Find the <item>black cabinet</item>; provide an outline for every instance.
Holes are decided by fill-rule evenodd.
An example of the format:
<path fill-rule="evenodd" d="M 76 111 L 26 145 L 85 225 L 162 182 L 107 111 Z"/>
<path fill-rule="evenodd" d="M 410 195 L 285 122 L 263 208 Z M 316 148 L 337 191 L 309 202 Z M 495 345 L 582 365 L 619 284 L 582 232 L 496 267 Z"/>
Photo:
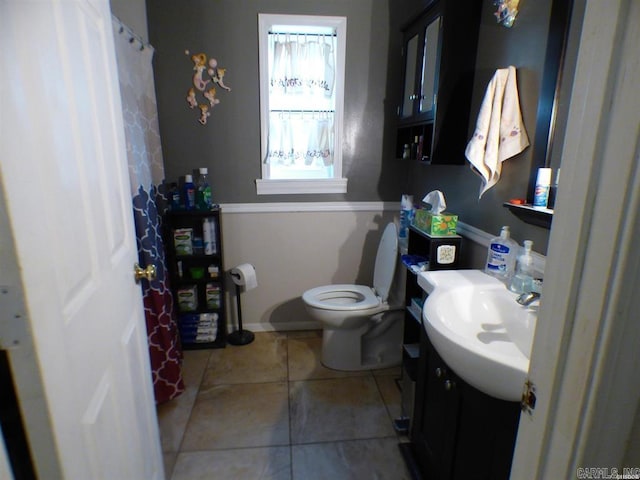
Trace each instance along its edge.
<path fill-rule="evenodd" d="M 425 477 L 441 479 L 453 478 L 454 455 L 461 400 L 459 379 L 450 371 L 444 362 L 430 345 L 423 327 L 421 331 L 420 356 L 418 371 L 419 380 L 416 389 L 416 407 L 414 411 L 415 418 L 410 436 L 414 446 L 414 451 L 423 453 L 417 457 L 421 472 L 429 473 Z"/>
<path fill-rule="evenodd" d="M 406 269 L 405 303 L 406 309 L 404 324 L 402 370 L 401 386 L 402 392 L 402 418 L 396 420 L 397 429 L 408 429 L 414 417 L 413 413 L 416 383 L 418 379 L 418 368 L 420 333 L 422 329 L 422 307 L 425 297 L 425 293 L 417 282 L 417 273 L 420 269 L 435 270 L 452 269 L 459 268 L 459 262 L 462 237 L 457 235 L 442 237 L 431 236 L 414 227 L 410 225 L 408 233 L 408 245 L 407 256 L 416 263 L 412 266 L 405 263 Z"/>
<path fill-rule="evenodd" d="M 224 296 L 224 272 L 222 260 L 221 226 L 219 207 L 208 211 L 170 211 L 165 215 L 163 224 L 170 283 L 174 299 L 174 307 L 177 313 L 179 331 L 183 348 L 190 349 L 218 348 L 226 346 L 226 330 Z"/>
<path fill-rule="evenodd" d="M 436 164 L 464 164 L 464 149 L 468 140 L 469 118 L 482 1 L 470 0 L 455 1 L 441 0 L 431 4 L 423 13 L 403 30 L 403 61 L 404 69 L 401 102 L 397 109 L 398 119 L 396 154 L 398 158 L 408 158 Z"/>
<path fill-rule="evenodd" d="M 423 327 L 421 334 L 419 363 L 414 412 L 415 416 L 410 435 L 411 443 L 402 447 L 405 458 L 416 473 L 416 477 L 434 480 L 509 480 L 520 412 L 520 404 L 496 399 L 484 394 L 461 379 L 450 369 L 431 344 Z"/>

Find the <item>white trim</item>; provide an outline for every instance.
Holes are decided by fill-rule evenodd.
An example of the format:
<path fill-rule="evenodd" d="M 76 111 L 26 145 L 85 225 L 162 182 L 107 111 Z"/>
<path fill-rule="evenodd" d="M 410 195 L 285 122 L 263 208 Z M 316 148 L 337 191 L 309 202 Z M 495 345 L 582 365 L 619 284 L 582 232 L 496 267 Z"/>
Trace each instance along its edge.
<path fill-rule="evenodd" d="M 480 245 L 487 247 L 489 246 L 490 241 L 495 235 L 490 234 L 482 230 L 467 224 L 463 222 L 458 221 L 457 226 L 457 233 L 462 236 L 471 240 Z"/>
<path fill-rule="evenodd" d="M 235 214 L 240 213 L 244 214 L 261 213 L 279 213 L 302 212 L 345 212 L 368 211 L 394 211 L 399 212 L 400 206 L 400 202 L 280 202 L 276 203 L 229 203 L 220 205 L 222 214 Z"/>
<path fill-rule="evenodd" d="M 307 194 L 330 193 L 347 193 L 347 178 L 335 178 L 333 179 L 256 179 L 256 191 L 258 195 L 281 194 Z"/>

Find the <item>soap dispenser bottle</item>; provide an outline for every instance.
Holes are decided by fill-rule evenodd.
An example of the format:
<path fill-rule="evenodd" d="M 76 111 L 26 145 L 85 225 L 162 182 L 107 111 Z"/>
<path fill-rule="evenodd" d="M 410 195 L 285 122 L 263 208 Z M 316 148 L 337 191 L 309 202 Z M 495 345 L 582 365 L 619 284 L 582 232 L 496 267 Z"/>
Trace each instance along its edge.
<path fill-rule="evenodd" d="M 524 252 L 517 258 L 516 271 L 510 285 L 510 290 L 516 293 L 529 293 L 533 291 L 533 278 L 534 274 L 533 269 L 533 258 L 531 253 L 533 242 L 530 240 L 524 240 Z"/>
<path fill-rule="evenodd" d="M 507 226 L 503 226 L 499 237 L 491 239 L 488 251 L 485 272 L 497 278 L 505 283 L 505 285 L 509 285 L 512 276 L 513 276 L 518 245 L 514 240 L 510 238 L 510 228 Z"/>

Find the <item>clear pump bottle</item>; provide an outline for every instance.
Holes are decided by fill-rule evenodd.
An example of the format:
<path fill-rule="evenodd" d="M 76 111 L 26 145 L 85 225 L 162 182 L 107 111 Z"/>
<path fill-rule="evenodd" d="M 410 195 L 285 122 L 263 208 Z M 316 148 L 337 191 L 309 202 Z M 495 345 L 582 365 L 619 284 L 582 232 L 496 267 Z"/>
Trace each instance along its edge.
<path fill-rule="evenodd" d="M 524 252 L 517 258 L 516 271 L 510 285 L 510 290 L 516 293 L 529 293 L 533 291 L 534 287 L 534 280 L 532 249 L 533 242 L 530 240 L 524 240 Z"/>

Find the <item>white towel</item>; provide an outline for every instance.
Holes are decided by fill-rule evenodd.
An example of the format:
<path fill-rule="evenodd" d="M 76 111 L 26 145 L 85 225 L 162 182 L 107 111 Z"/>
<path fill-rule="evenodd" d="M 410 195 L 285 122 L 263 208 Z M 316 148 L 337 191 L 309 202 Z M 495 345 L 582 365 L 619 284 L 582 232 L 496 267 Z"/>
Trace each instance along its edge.
<path fill-rule="evenodd" d="M 498 69 L 489 83 L 479 113 L 475 131 L 465 150 L 465 154 L 471 165 L 472 170 L 482 177 L 482 183 L 479 198 L 490 188 L 498 182 L 501 172 L 501 165 L 503 161 L 523 151 L 529 144 L 528 138 L 521 115 L 516 79 L 516 69 L 512 65 L 505 69 Z"/>

